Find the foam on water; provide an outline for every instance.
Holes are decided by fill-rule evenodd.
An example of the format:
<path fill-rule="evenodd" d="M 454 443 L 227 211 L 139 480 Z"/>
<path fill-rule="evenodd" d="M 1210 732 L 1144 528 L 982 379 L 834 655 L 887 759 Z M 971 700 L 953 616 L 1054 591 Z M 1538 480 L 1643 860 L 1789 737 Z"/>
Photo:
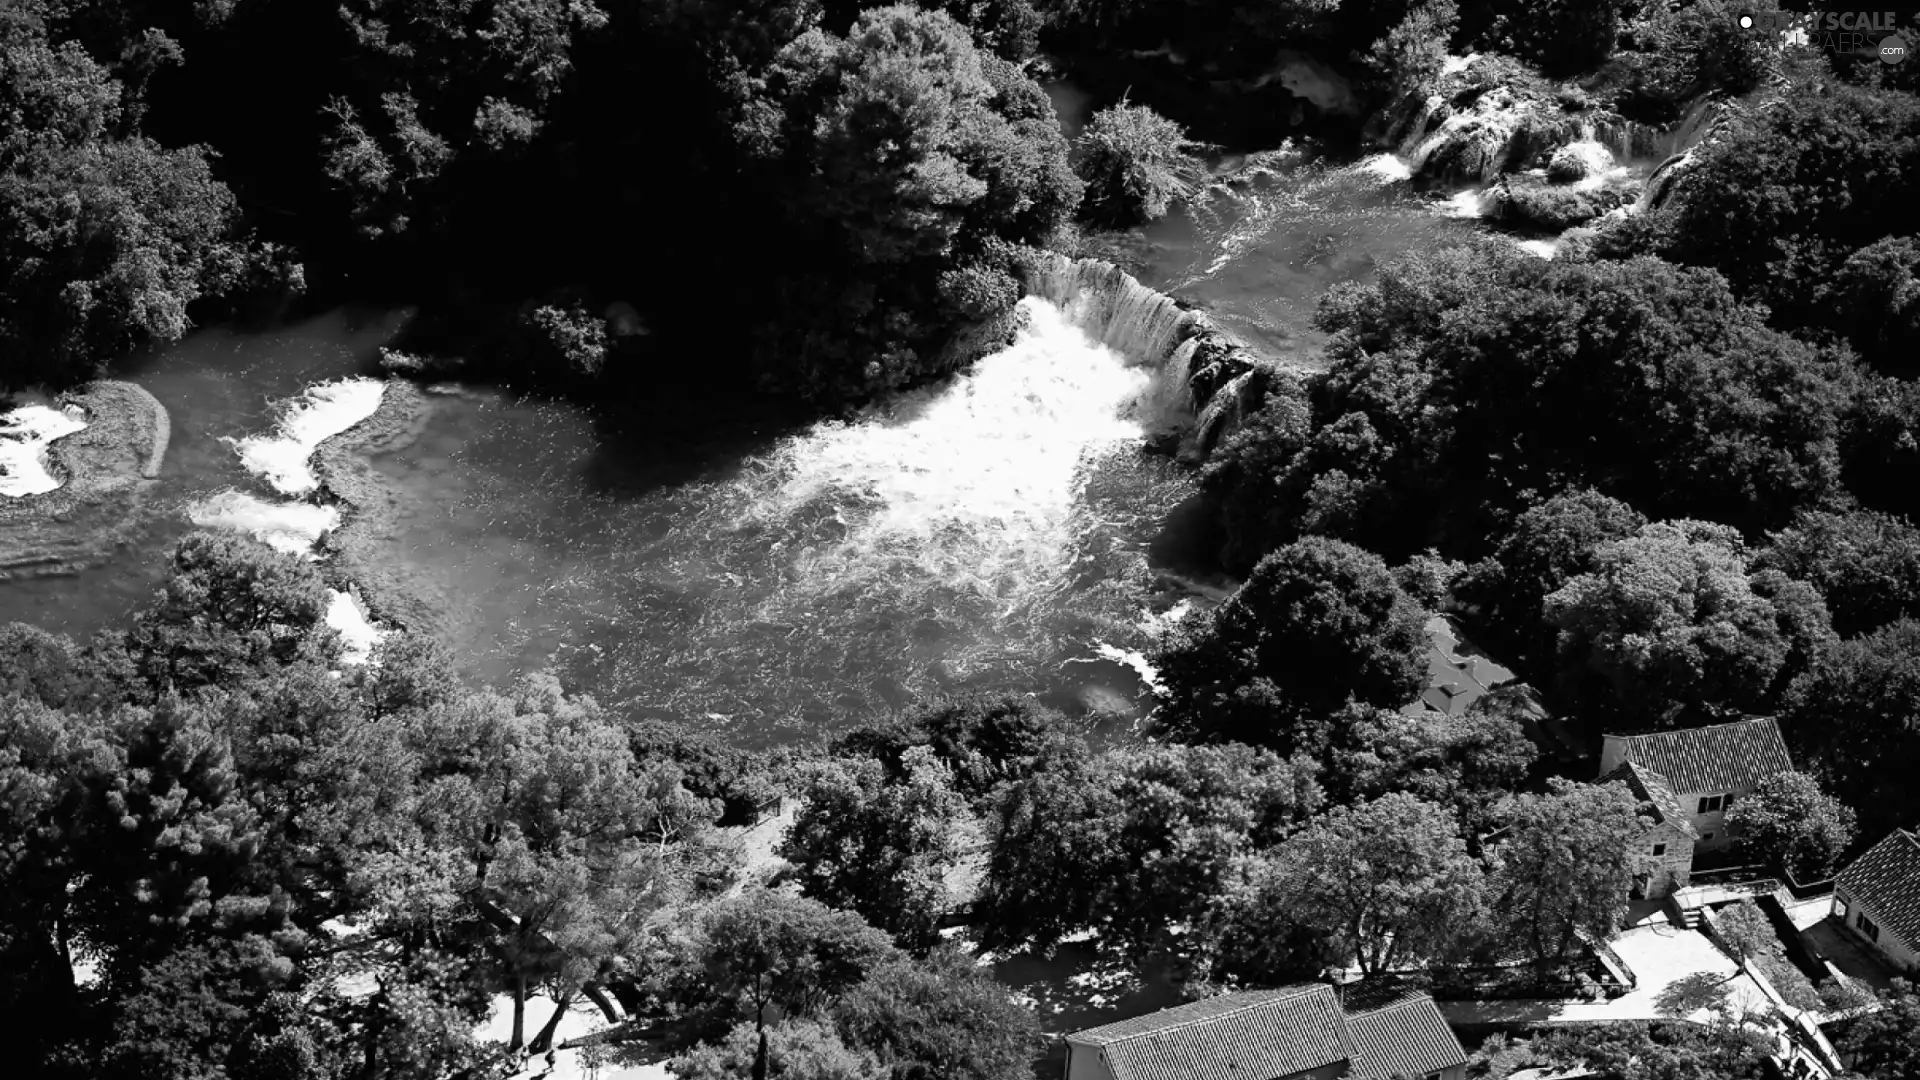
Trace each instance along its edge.
<path fill-rule="evenodd" d="M 312 550 L 325 533 L 340 524 L 340 511 L 334 507 L 301 502 L 270 502 L 246 493 L 228 490 L 188 507 L 188 516 L 195 524 L 205 527 L 230 529 L 251 535 L 279 551 L 291 554 L 304 554 L 315 560 Z"/>
<path fill-rule="evenodd" d="M 1557 253 L 1560 241 L 1556 239 L 1527 239 L 1517 241 L 1516 246 L 1526 253 L 1545 259 L 1553 259 Z"/>
<path fill-rule="evenodd" d="M 1364 159 L 1355 166 L 1356 171 L 1362 175 L 1374 177 L 1385 183 L 1407 180 L 1411 177 L 1412 171 L 1408 163 L 1396 154 L 1389 152 L 1383 152 Z"/>
<path fill-rule="evenodd" d="M 1467 219 L 1483 217 L 1485 210 L 1485 190 L 1477 187 L 1456 192 L 1442 203 L 1442 212 L 1448 217 Z"/>
<path fill-rule="evenodd" d="M 831 546 L 806 548 L 792 556 L 793 584 L 803 590 L 844 589 L 849 581 L 907 571 L 999 595 L 1022 582 L 1042 580 L 1057 572 L 1085 453 L 1140 437 L 1143 425 L 1129 407 L 1145 396 L 1155 376 L 1085 337 L 1051 302 L 1027 298 L 1028 328 L 1011 348 L 985 358 L 949 385 L 906 395 L 854 424 L 830 423 L 780 446 L 739 483 L 745 526 L 786 522 L 813 507 L 834 506 L 831 516 L 846 527 L 844 539 Z"/>
<path fill-rule="evenodd" d="M 283 494 L 300 495 L 313 491 L 319 484 L 308 463 L 313 452 L 324 440 L 345 431 L 376 413 L 383 396 L 386 383 L 373 378 L 350 378 L 311 386 L 301 398 L 289 405 L 274 434 L 233 440 L 244 466 Z"/>
<path fill-rule="evenodd" d="M 52 441 L 85 429 L 88 425 L 81 410 L 75 407 L 56 409 L 39 405 L 28 405 L 0 415 L 0 495 L 16 497 L 45 493 L 58 489 L 62 482 L 49 472 L 46 451 Z"/>

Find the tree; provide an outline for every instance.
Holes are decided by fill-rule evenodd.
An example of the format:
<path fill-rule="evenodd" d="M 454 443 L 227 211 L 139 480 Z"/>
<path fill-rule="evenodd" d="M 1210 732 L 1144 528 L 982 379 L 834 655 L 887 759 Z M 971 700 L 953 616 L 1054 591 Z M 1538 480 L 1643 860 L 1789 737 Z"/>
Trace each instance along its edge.
<path fill-rule="evenodd" d="M 1571 961 L 1582 936 L 1602 941 L 1615 930 L 1627 906 L 1631 885 L 1645 864 L 1640 839 L 1645 829 L 1635 800 L 1622 784 L 1582 785 L 1555 778 L 1546 794 L 1517 794 L 1505 808 L 1507 831 L 1493 849 L 1492 908 L 1506 923 L 1510 937 L 1542 971 L 1556 969 Z"/>
<path fill-rule="evenodd" d="M 1903 618 L 1862 637 L 1839 642 L 1824 652 L 1811 669 L 1794 680 L 1783 699 L 1779 719 L 1796 757 L 1837 799 L 1857 812 L 1861 829 L 1870 836 L 1911 821 L 1917 805 L 1905 764 L 1920 755 L 1920 622 Z"/>
<path fill-rule="evenodd" d="M 1719 913 L 1717 923 L 1720 938 L 1743 964 L 1772 953 L 1776 949 L 1777 934 L 1763 912 L 1748 899 L 1729 906 Z"/>
<path fill-rule="evenodd" d="M 1757 567 L 1776 569 L 1790 577 L 1811 583 L 1821 594 L 1832 616 L 1834 632 L 1845 638 L 1873 631 L 1903 616 L 1920 616 L 1920 531 L 1904 518 L 1867 510 L 1841 513 L 1810 511 L 1799 516 L 1791 527 L 1771 536 L 1771 545 L 1758 555 Z"/>
<path fill-rule="evenodd" d="M 1441 958 L 1450 954 L 1481 914 L 1483 880 L 1479 866 L 1468 855 L 1456 821 L 1443 808 L 1405 793 L 1394 793 L 1355 807 L 1336 807 L 1284 843 L 1275 857 L 1295 873 L 1293 892 L 1296 916 L 1307 924 L 1322 927 L 1367 978 L 1396 970 L 1398 965 Z"/>
<path fill-rule="evenodd" d="M 1628 8 L 1627 0 L 1601 0 L 1592 3 L 1575 0 L 1551 0 L 1545 3 L 1525 3 L 1507 0 L 1497 5 L 1500 15 L 1488 36 L 1506 50 L 1539 65 L 1548 75 L 1563 77 L 1586 73 L 1612 57 L 1623 11 Z"/>
<path fill-rule="evenodd" d="M 1173 204 L 1192 198 L 1205 179 L 1205 168 L 1198 155 L 1205 147 L 1188 138 L 1185 128 L 1144 106 L 1123 101 L 1094 113 L 1077 143 L 1076 171 L 1087 186 L 1083 207 L 1089 215 L 1111 225 L 1124 226 L 1154 221 L 1165 215 Z"/>
<path fill-rule="evenodd" d="M 25 4 L 0 15 L 0 69 L 9 88 L 0 94 L 0 262 L 12 267 L 0 296 L 0 339 L 10 356 L 0 387 L 39 381 L 62 383 L 93 377 L 113 358 L 138 344 L 175 342 L 192 326 L 187 311 L 196 301 L 239 293 L 255 287 L 299 288 L 301 274 L 277 250 L 254 245 L 242 230 L 235 197 L 214 177 L 206 148 L 167 149 L 128 130 L 123 87 L 76 43 L 50 43 L 41 4 Z"/>
<path fill-rule="evenodd" d="M 1312 409 L 1305 387 L 1290 375 L 1276 376 L 1259 408 L 1246 417 L 1209 454 L 1201 470 L 1201 484 L 1217 508 L 1223 536 L 1221 562 L 1231 573 L 1246 574 L 1270 551 L 1299 537 L 1306 526 L 1290 501 L 1279 497 L 1279 481 L 1286 476 L 1313 437 Z"/>
<path fill-rule="evenodd" d="M 1430 93 L 1436 88 L 1450 49 L 1451 39 L 1458 30 L 1458 7 L 1454 0 L 1425 0 L 1412 6 L 1404 18 L 1373 44 L 1369 59 L 1374 70 L 1386 78 L 1395 97 Z"/>
<path fill-rule="evenodd" d="M 1518 515 L 1491 555 L 1472 566 L 1454 588 L 1455 596 L 1476 610 L 1476 626 L 1485 629 L 1496 644 L 1510 648 L 1517 657 L 1539 663 L 1550 660 L 1557 646 L 1558 630 L 1545 620 L 1544 598 L 1565 586 L 1569 580 L 1595 569 L 1595 553 L 1603 544 L 1633 536 L 1648 522 L 1628 505 L 1588 488 L 1561 493 Z"/>
<path fill-rule="evenodd" d="M 1302 529 L 1350 539 L 1396 557 L 1432 546 L 1448 557 L 1473 558 L 1541 493 L 1588 486 L 1652 516 L 1699 517 L 1750 529 L 1783 526 L 1795 511 L 1838 496 L 1842 438 L 1860 381 L 1852 360 L 1767 329 L 1762 312 L 1743 306 L 1717 275 L 1648 258 L 1620 261 L 1554 260 L 1545 266 L 1521 252 L 1479 244 L 1383 265 L 1379 284 L 1337 286 L 1323 300 L 1315 323 L 1331 335 L 1326 350 L 1332 368 L 1314 392 L 1312 433 L 1266 489 L 1276 514 L 1293 515 Z"/>
<path fill-rule="evenodd" d="M 1879 368 L 1905 375 L 1912 373 L 1912 364 L 1905 345 L 1920 334 L 1920 241 L 1912 236 L 1890 236 L 1856 250 L 1840 265 L 1829 291 L 1835 305 L 1851 313 L 1849 340 L 1865 359 Z"/>
<path fill-rule="evenodd" d="M 900 5 L 865 10 L 843 38 L 814 28 L 784 46 L 735 126 L 754 186 L 780 214 L 766 240 L 772 274 L 757 299 L 771 317 L 758 327 L 756 352 L 765 384 L 827 400 L 870 395 L 942 372 L 939 349 L 958 327 L 1006 315 L 1020 296 L 1013 274 L 1018 246 L 1040 243 L 1065 221 L 1081 196 L 1045 94 L 1012 64 L 978 52 L 964 28 L 945 13 Z"/>
<path fill-rule="evenodd" d="M 803 804 L 779 851 L 794 866 L 804 894 L 834 907 L 856 911 L 907 948 L 922 952 L 934 943 L 949 901 L 945 878 L 961 857 L 960 828 L 970 815 L 963 799 L 953 789 L 948 771 L 928 747 L 914 747 L 904 753 L 905 778 L 890 784 L 882 764 L 872 761 L 831 762 L 816 768 L 801 793 Z"/>
<path fill-rule="evenodd" d="M 1737 531 L 1697 520 L 1647 524 L 1635 537 L 1606 543 L 1594 552 L 1594 570 L 1573 579 L 1544 600 L 1545 616 L 1561 630 L 1561 651 L 1569 695 L 1602 694 L 1621 715 L 1660 719 L 1682 708 L 1724 707 L 1750 711 L 1766 710 L 1776 698 L 1781 675 L 1796 654 L 1803 665 L 1829 636 L 1824 607 L 1804 584 L 1748 574 L 1749 557 Z"/>
<path fill-rule="evenodd" d="M 848 1044 L 873 1052 L 894 1080 L 936 1076 L 960 1080 L 998 1080 L 1024 1072 L 1044 1042 L 1034 1012 L 1014 1001 L 1006 988 L 963 952 L 942 948 L 923 962 L 894 961 L 879 967 L 835 1006 L 835 1022 Z"/>
<path fill-rule="evenodd" d="M 1742 296 L 1767 305 L 1777 326 L 1830 332 L 1849 339 L 1867 355 L 1902 362 L 1906 355 L 1896 343 L 1889 355 L 1884 337 L 1909 317 L 1903 276 L 1910 276 L 1910 247 L 1892 239 L 1917 234 L 1915 161 L 1920 155 L 1920 102 L 1909 94 L 1878 92 L 1827 78 L 1808 81 L 1805 92 L 1792 94 L 1729 131 L 1728 137 L 1707 151 L 1687 178 L 1663 253 L 1679 262 L 1718 269 Z M 1887 207 L 1883 213 L 1862 214 L 1858 207 Z"/>
<path fill-rule="evenodd" d="M 769 1008 L 777 1008 L 784 1019 L 821 1019 L 827 1006 L 864 981 L 870 973 L 901 955 L 884 933 L 867 925 L 854 913 L 831 910 L 817 901 L 754 888 L 705 908 L 693 939 L 677 947 L 664 996 L 680 1008 L 680 1029 L 695 1038 L 717 1035 L 751 1019 L 754 1034 L 767 1035 Z M 767 1054 L 771 1037 L 761 1040 L 759 1054 Z"/>
<path fill-rule="evenodd" d="M 847 1046 L 831 1025 L 808 1019 L 794 1019 L 760 1032 L 747 1023 L 738 1024 L 721 1043 L 701 1046 L 670 1062 L 671 1073 L 682 1080 L 738 1080 L 744 1076 L 766 1077 L 772 1080 L 881 1080 L 888 1075 L 870 1053 Z"/>
<path fill-rule="evenodd" d="M 339 68 L 326 113 L 331 117 L 326 146 L 326 175 L 352 199 L 357 223 L 372 236 L 406 230 L 422 199 L 453 166 L 523 149 L 540 131 L 552 102 L 570 73 L 576 41 L 606 26 L 608 14 L 590 0 L 532 0 L 528 2 L 413 0 L 395 6 L 378 0 L 351 0 L 337 9 L 351 42 L 354 63 Z"/>
<path fill-rule="evenodd" d="M 1377 555 L 1338 541 L 1308 537 L 1269 554 L 1228 601 L 1212 613 L 1188 618 L 1155 659 L 1169 694 L 1158 719 L 1170 730 L 1195 739 L 1232 739 L 1287 747 L 1293 739 L 1292 727 L 1306 717 L 1336 708 L 1348 698 L 1372 705 L 1397 706 L 1417 696 L 1426 676 L 1424 617 Z"/>
<path fill-rule="evenodd" d="M 1097 929 L 1109 944 L 1139 956 L 1167 946 L 1170 927 L 1195 923 L 1233 879 L 1237 859 L 1247 851 L 1275 843 L 1320 803 L 1309 766 L 1241 745 L 1214 747 L 1157 746 L 1112 752 L 1096 762 L 1085 761 L 1083 745 L 1065 743 L 1044 757 L 1032 776 L 1004 788 L 992 829 L 988 864 L 975 909 L 993 947 L 1024 944 L 1049 949 L 1061 936 L 1082 929 Z"/>
<path fill-rule="evenodd" d="M 1350 706 L 1332 717 L 1327 738 L 1311 755 L 1325 763 L 1320 779 L 1335 806 L 1401 791 L 1449 808 L 1469 830 L 1485 824 L 1494 802 L 1522 786 L 1537 757 L 1537 749 L 1520 724 L 1511 695 L 1497 693 L 1481 699 L 1459 717 L 1430 711 L 1413 714 L 1373 707 Z"/>
<path fill-rule="evenodd" d="M 1890 988 L 1880 994 L 1880 1008 L 1849 1020 L 1835 1041 L 1856 1073 L 1877 1080 L 1906 1080 L 1920 1074 L 1920 995 L 1907 980 L 1895 980 Z"/>
<path fill-rule="evenodd" d="M 1855 837 L 1854 812 L 1844 804 L 1823 792 L 1813 777 L 1796 771 L 1769 777 L 1727 812 L 1727 828 L 1749 852 L 1771 865 L 1778 866 L 1801 882 L 1827 879 Z"/>
<path fill-rule="evenodd" d="M 325 584 L 312 564 L 236 534 L 195 533 L 182 540 L 172 558 L 172 575 L 151 606 L 136 615 L 125 639 L 137 671 L 156 691 L 171 688 L 181 691 L 207 685 L 233 686 L 267 665 L 305 659 L 324 663 L 338 658 L 338 636 L 324 623 L 329 601 Z"/>

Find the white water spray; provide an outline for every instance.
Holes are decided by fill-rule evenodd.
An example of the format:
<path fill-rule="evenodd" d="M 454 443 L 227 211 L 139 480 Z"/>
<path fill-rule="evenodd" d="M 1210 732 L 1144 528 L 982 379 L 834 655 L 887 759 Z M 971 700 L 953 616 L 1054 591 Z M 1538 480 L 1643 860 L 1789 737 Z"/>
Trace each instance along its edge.
<path fill-rule="evenodd" d="M 262 477 L 276 490 L 287 495 L 305 495 L 319 486 L 308 462 L 320 443 L 349 429 L 376 413 L 386 388 L 381 381 L 367 378 L 351 378 L 315 385 L 285 411 L 274 436 L 249 436 L 232 442 L 248 470 Z"/>
<path fill-rule="evenodd" d="M 30 404 L 0 416 L 0 495 L 18 497 L 45 493 L 58 489 L 62 482 L 49 471 L 46 451 L 54 440 L 79 432 L 89 425 L 77 407 L 58 409 Z"/>

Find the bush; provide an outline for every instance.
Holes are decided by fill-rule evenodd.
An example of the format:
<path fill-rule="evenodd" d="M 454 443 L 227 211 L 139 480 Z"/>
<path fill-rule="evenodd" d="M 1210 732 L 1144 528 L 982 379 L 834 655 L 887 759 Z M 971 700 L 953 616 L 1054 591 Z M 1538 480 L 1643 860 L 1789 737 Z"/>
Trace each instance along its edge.
<path fill-rule="evenodd" d="M 1592 70 L 1612 56 L 1620 29 L 1620 17 L 1629 0 L 1505 0 L 1489 36 L 1496 45 L 1538 65 L 1545 73 L 1557 77 L 1571 76 Z"/>
<path fill-rule="evenodd" d="M 1090 217 L 1108 225 L 1124 226 L 1153 221 L 1165 215 L 1174 202 L 1190 198 L 1200 189 L 1206 170 L 1196 155 L 1204 147 L 1188 138 L 1183 127 L 1148 108 L 1123 102 L 1095 113 L 1078 142 L 1076 170 L 1086 184 L 1084 208 Z"/>

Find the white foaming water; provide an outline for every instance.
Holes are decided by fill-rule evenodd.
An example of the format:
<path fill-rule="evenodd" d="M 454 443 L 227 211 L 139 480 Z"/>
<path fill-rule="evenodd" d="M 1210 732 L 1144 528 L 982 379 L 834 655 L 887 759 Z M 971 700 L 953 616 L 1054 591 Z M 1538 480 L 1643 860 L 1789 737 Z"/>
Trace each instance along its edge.
<path fill-rule="evenodd" d="M 374 627 L 351 595 L 341 591 L 333 591 L 325 620 L 328 625 L 339 633 L 345 645 L 342 661 L 351 664 L 366 663 L 374 646 L 385 636 L 385 632 Z"/>
<path fill-rule="evenodd" d="M 188 507 L 188 516 L 196 525 L 230 529 L 251 535 L 279 551 L 291 554 L 305 554 L 311 559 L 318 559 L 311 551 L 326 532 L 338 526 L 341 516 L 337 508 L 301 502 L 271 503 L 250 494 L 228 490 Z"/>
<path fill-rule="evenodd" d="M 1516 241 L 1516 245 L 1520 250 L 1544 259 L 1553 259 L 1557 253 L 1561 241 L 1557 239 L 1528 239 Z"/>
<path fill-rule="evenodd" d="M 88 424 L 79 408 L 55 409 L 37 404 L 19 408 L 0 416 L 0 495 L 18 497 L 54 491 L 61 486 L 61 481 L 50 473 L 45 451 L 53 440 L 84 430 Z"/>
<path fill-rule="evenodd" d="M 1457 192 L 1444 201 L 1442 212 L 1447 216 L 1457 218 L 1479 218 L 1485 214 L 1485 190 L 1480 188 L 1471 188 Z"/>
<path fill-rule="evenodd" d="M 1396 154 L 1389 152 L 1383 152 L 1369 157 L 1358 163 L 1355 170 L 1360 174 L 1376 178 L 1384 183 L 1403 181 L 1411 177 L 1412 171 L 1408 163 Z"/>
<path fill-rule="evenodd" d="M 853 580 L 908 572 L 1015 601 L 1014 590 L 1058 576 L 1086 454 L 1140 438 L 1146 418 L 1136 406 L 1146 397 L 1156 375 L 1092 340 L 1051 303 L 1032 296 L 1022 301 L 1029 322 L 1012 347 L 982 359 L 950 384 L 903 395 L 853 424 L 827 423 L 780 445 L 739 482 L 749 524 L 790 522 L 810 507 L 832 507 L 830 519 L 844 527 L 838 544 L 805 547 L 792 557 L 797 586 L 841 587 Z"/>
<path fill-rule="evenodd" d="M 273 436 L 251 436 L 233 441 L 245 468 L 266 480 L 274 489 L 288 495 L 308 494 L 319 485 L 309 465 L 309 458 L 322 441 L 345 431 L 374 414 L 384 396 L 385 382 L 369 378 L 349 378 L 310 387 L 301 399 L 289 406 Z"/>

